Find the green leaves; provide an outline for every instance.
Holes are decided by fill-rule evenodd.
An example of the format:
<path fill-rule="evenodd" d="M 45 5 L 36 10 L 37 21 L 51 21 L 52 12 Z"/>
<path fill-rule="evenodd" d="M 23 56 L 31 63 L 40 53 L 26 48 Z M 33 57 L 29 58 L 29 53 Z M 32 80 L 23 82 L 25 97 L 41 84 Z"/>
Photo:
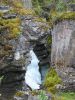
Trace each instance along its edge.
<path fill-rule="evenodd" d="M 61 80 L 58 75 L 56 71 L 54 70 L 56 69 L 51 68 L 49 72 L 47 74 L 45 78 L 44 85 L 45 89 L 50 92 L 55 93 L 56 91 L 56 86 L 55 88 L 56 85 L 61 83 Z"/>
<path fill-rule="evenodd" d="M 56 10 L 62 12 L 60 11 L 65 11 L 67 7 L 65 3 L 61 0 L 60 0 L 57 2 L 56 9 Z"/>
<path fill-rule="evenodd" d="M 38 95 L 39 99 L 40 100 L 48 100 L 48 96 L 46 96 L 46 92 L 42 90 L 39 92 L 39 97 Z"/>

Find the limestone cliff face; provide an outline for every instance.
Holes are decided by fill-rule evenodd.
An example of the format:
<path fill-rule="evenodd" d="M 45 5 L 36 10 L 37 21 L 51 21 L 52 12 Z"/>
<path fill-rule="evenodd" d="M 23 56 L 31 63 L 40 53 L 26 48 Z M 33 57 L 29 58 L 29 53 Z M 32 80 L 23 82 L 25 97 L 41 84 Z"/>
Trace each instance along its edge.
<path fill-rule="evenodd" d="M 54 26 L 54 28 L 52 32 L 52 53 L 51 57 L 52 65 L 53 65 L 55 66 L 58 73 L 60 75 L 63 80 L 63 81 L 70 90 L 72 86 L 73 89 L 73 85 L 75 88 L 75 20 L 69 20 L 67 21 L 63 21 L 58 23 L 58 24 Z M 67 84 L 68 82 L 68 86 Z M 70 84 L 72 85 L 69 85 Z"/>
<path fill-rule="evenodd" d="M 74 67 L 75 65 L 75 60 L 74 62 L 75 58 L 75 21 L 65 21 L 61 22 L 56 25 L 55 26 L 52 33 L 52 63 L 53 63 L 58 66 L 69 66 L 67 65 L 71 66 L 73 65 Z"/>

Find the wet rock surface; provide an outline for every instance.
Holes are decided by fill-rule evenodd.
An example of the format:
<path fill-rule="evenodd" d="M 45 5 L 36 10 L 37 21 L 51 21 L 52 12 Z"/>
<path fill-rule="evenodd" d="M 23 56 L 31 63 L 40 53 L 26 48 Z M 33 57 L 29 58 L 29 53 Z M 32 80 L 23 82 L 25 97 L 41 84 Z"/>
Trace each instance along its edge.
<path fill-rule="evenodd" d="M 39 69 L 41 74 L 41 78 L 43 82 L 44 81 L 45 76 L 50 67 L 50 53 L 45 46 L 46 45 L 40 42 L 37 42 L 36 45 L 35 45 L 33 50 L 38 58 L 40 62 L 39 61 L 39 66 L 40 68 Z"/>
<path fill-rule="evenodd" d="M 49 55 L 49 53 L 44 44 L 43 44 L 39 42 L 35 44 L 37 45 L 34 46 L 34 49 L 33 49 L 37 56 L 40 61 L 40 64 L 41 66 L 45 64 L 48 64 L 49 60 L 48 61 Z M 44 60 L 46 61 L 48 62 L 44 62 Z"/>

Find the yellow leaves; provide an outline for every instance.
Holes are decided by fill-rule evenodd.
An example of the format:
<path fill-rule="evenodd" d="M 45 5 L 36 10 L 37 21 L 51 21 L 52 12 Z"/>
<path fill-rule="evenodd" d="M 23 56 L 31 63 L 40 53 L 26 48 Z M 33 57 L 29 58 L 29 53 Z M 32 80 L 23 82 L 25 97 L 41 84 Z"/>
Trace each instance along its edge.
<path fill-rule="evenodd" d="M 74 92 L 59 92 L 61 93 L 53 94 L 52 95 L 52 100 L 75 100 L 75 93 Z M 72 93 L 72 95 L 70 94 Z"/>
<path fill-rule="evenodd" d="M 61 19 L 75 19 L 75 12 L 68 12 L 64 13 L 61 15 Z"/>
<path fill-rule="evenodd" d="M 13 2 L 13 6 L 15 6 L 17 8 L 22 8 L 22 3 L 14 0 Z"/>
<path fill-rule="evenodd" d="M 12 19 L 8 20 L 10 21 L 11 20 L 12 23 L 20 23 L 20 19 L 19 18 L 16 18 Z"/>
<path fill-rule="evenodd" d="M 0 10 L 0 17 L 4 16 L 3 15 L 3 14 Z"/>
<path fill-rule="evenodd" d="M 20 34 L 20 30 L 17 26 L 17 28 L 13 28 L 12 31 L 13 35 L 16 36 Z"/>
<path fill-rule="evenodd" d="M 33 14 L 33 10 L 29 9 L 27 9 L 23 8 L 19 10 L 19 14 L 22 15 L 32 15 Z"/>
<path fill-rule="evenodd" d="M 63 20 L 75 20 L 75 12 L 60 12 L 60 13 L 56 11 L 51 11 L 50 13 L 49 24 L 50 22 L 50 27 L 53 27 L 53 25 L 58 23 L 59 22 Z"/>
<path fill-rule="evenodd" d="M 52 19 L 53 19 L 57 18 L 58 14 L 55 10 L 53 11 L 51 11 L 51 15 Z"/>
<path fill-rule="evenodd" d="M 13 28 L 14 28 L 20 24 L 18 23 L 14 23 L 16 24 L 12 23 L 10 23 L 6 26 Z"/>
<path fill-rule="evenodd" d="M 8 25 L 9 24 L 10 26 L 11 22 L 13 24 L 17 23 L 15 24 L 20 24 L 20 19 L 18 18 L 14 18 L 16 19 L 10 19 L 4 20 L 6 19 L 0 19 L 0 25 Z"/>
<path fill-rule="evenodd" d="M 0 24 L 0 25 L 4 26 L 8 28 L 10 33 L 15 37 L 20 34 L 21 30 L 20 29 L 20 19 L 18 18 L 13 18 L 15 19 L 10 19 L 4 20 L 6 19 L 1 19 Z"/>
<path fill-rule="evenodd" d="M 23 96 L 25 94 L 21 91 L 18 91 L 18 93 L 17 91 L 15 95 L 18 96 Z"/>
<path fill-rule="evenodd" d="M 31 9 L 19 8 L 14 8 L 13 10 L 14 12 L 19 14 L 20 15 L 33 15 L 33 10 Z"/>
<path fill-rule="evenodd" d="M 44 18 L 37 17 L 33 20 L 35 21 L 40 22 L 46 22 L 46 19 Z"/>
<path fill-rule="evenodd" d="M 55 86 L 60 83 L 61 83 L 61 80 L 58 75 L 56 71 L 54 70 L 56 69 L 51 68 L 49 72 L 47 74 L 45 78 L 44 85 L 44 86 L 47 90 L 48 91 L 54 93 L 56 92 L 56 87 Z"/>
<path fill-rule="evenodd" d="M 24 8 L 22 2 L 21 1 L 13 0 L 12 3 L 12 5 L 11 5 L 13 9 L 12 11 L 13 11 L 21 15 L 32 15 L 33 14 L 33 10 L 32 9 L 28 9 Z"/>

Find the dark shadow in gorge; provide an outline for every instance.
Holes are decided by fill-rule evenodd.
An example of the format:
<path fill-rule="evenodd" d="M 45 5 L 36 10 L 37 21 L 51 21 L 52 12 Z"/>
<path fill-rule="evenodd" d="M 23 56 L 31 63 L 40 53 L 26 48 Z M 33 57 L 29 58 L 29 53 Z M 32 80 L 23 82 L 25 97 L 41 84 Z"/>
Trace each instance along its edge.
<path fill-rule="evenodd" d="M 43 82 L 47 72 L 48 72 L 48 71 L 50 67 L 50 62 L 51 54 L 51 50 L 49 51 L 45 45 L 46 44 L 44 44 L 40 42 L 36 42 L 36 44 L 33 49 L 33 50 L 38 58 L 40 62 L 39 63 L 39 68 L 41 75 L 42 82 Z M 50 47 L 50 49 L 51 49 L 51 48 Z"/>
<path fill-rule="evenodd" d="M 21 82 L 13 82 L 13 83 L 1 85 L 0 87 L 0 91 L 1 97 L 0 95 L 0 100 L 13 100 L 13 98 L 17 91 L 21 90 L 23 85 L 23 83 Z"/>

